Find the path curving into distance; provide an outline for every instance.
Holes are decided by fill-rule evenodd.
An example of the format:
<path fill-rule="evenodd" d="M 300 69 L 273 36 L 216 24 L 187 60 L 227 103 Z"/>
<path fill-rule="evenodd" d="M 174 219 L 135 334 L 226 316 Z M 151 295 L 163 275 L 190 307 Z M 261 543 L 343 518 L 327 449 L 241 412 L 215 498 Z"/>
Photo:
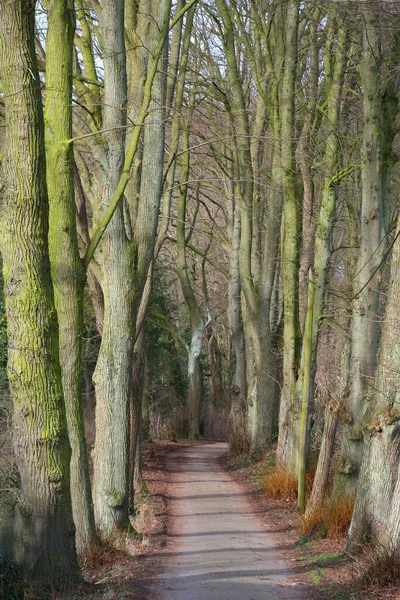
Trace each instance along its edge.
<path fill-rule="evenodd" d="M 163 569 L 157 581 L 152 583 L 152 597 L 162 600 L 301 600 L 305 597 L 292 578 L 292 573 L 279 557 L 278 543 L 257 518 L 247 497 L 252 493 L 245 492 L 219 464 L 218 458 L 227 451 L 227 444 L 214 443 L 178 448 L 167 455 L 167 463 L 170 482 L 167 500 L 170 519 L 168 542 L 162 554 Z"/>

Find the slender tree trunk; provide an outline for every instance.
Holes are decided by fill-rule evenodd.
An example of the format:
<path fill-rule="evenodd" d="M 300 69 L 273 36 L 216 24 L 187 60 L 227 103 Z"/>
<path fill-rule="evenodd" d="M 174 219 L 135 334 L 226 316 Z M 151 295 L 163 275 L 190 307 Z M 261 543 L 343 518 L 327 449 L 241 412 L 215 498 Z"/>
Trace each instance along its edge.
<path fill-rule="evenodd" d="M 142 472 L 142 452 L 143 432 L 144 426 L 148 429 L 148 403 L 149 377 L 149 371 L 146 357 L 144 357 L 143 378 L 143 384 L 142 393 L 139 416 L 139 423 L 136 444 L 136 451 L 134 467 L 134 474 L 133 487 L 135 496 L 147 494 L 147 487 Z"/>
<path fill-rule="evenodd" d="M 235 178 L 237 182 L 235 193 L 239 200 L 241 227 L 239 255 L 239 266 L 241 289 L 243 293 L 245 319 L 247 332 L 245 332 L 247 353 L 248 421 L 251 451 L 253 453 L 262 449 L 270 442 L 275 431 L 276 417 L 274 384 L 276 380 L 274 359 L 269 331 L 269 307 L 270 297 L 265 291 L 257 288 L 254 281 L 252 259 L 254 255 L 252 247 L 254 240 L 253 232 L 254 178 L 250 140 L 250 127 L 242 79 L 237 62 L 234 40 L 234 30 L 230 10 L 225 0 L 215 0 L 224 26 L 223 40 L 227 63 L 227 72 L 231 95 L 231 112 L 230 117 L 236 136 L 235 167 Z"/>
<path fill-rule="evenodd" d="M 298 447 L 298 430 L 299 408 L 296 392 L 296 383 L 299 364 L 299 335 L 298 284 L 299 250 L 299 210 L 296 192 L 294 158 L 294 94 L 296 78 L 298 21 L 299 4 L 290 0 L 286 5 L 285 44 L 285 63 L 282 86 L 282 110 L 281 118 L 283 189 L 284 195 L 281 242 L 281 265 L 284 314 L 283 341 L 283 379 L 280 412 L 280 420 L 277 461 L 285 465 L 288 473 L 297 473 Z"/>
<path fill-rule="evenodd" d="M 182 161 L 182 179 L 183 183 L 180 188 L 178 211 L 177 234 L 178 273 L 183 295 L 188 308 L 191 322 L 191 341 L 188 356 L 188 398 L 187 402 L 189 427 L 189 438 L 196 438 L 200 437 L 200 407 L 202 395 L 201 374 L 201 357 L 204 331 L 205 325 L 188 274 L 186 256 L 186 235 L 185 231 L 187 191 L 190 168 L 189 139 L 189 132 L 185 129 L 184 136 L 184 151 Z"/>
<path fill-rule="evenodd" d="M 58 1 L 50 0 L 47 5 L 48 11 L 48 30 L 46 42 L 46 104 L 45 117 L 46 131 L 47 184 L 50 210 L 49 223 L 49 246 L 52 276 L 59 327 L 60 354 L 69 436 L 72 451 L 71 462 L 71 494 L 73 514 L 76 530 L 76 545 L 78 554 L 82 556 L 88 553 L 96 540 L 95 527 L 82 407 L 82 375 L 81 358 L 82 348 L 84 269 L 79 254 L 75 219 L 74 180 L 71 145 L 65 143 L 72 135 L 72 73 L 73 41 L 75 26 L 75 15 L 73 3 L 66 0 Z"/>
<path fill-rule="evenodd" d="M 228 316 L 230 332 L 230 338 L 232 342 L 234 358 L 234 370 L 232 378 L 232 392 L 230 420 L 230 425 L 232 438 L 235 439 L 237 430 L 242 430 L 242 425 L 243 414 L 247 394 L 246 363 L 245 341 L 243 331 L 241 311 L 241 298 L 239 264 L 240 232 L 240 214 L 239 207 L 235 199 L 234 192 L 230 201 L 231 207 L 231 226 L 230 237 L 231 245 L 230 268 L 229 295 Z"/>
<path fill-rule="evenodd" d="M 73 583 L 77 575 L 75 548 L 75 530 L 72 518 L 70 491 L 70 451 L 59 361 L 58 331 L 51 279 L 47 240 L 48 230 L 48 202 L 47 198 L 43 118 L 39 77 L 34 46 L 34 2 L 6 1 L 0 2 L 0 62 L 6 113 L 6 134 L 3 169 L 6 185 L 2 207 L 1 238 L 9 349 L 7 370 L 14 407 L 14 439 L 15 455 L 21 478 L 20 498 L 16 519 L 14 555 L 18 563 L 48 584 L 58 588 Z"/>
<path fill-rule="evenodd" d="M 307 307 L 307 274 L 309 267 L 313 266 L 316 223 L 315 215 L 316 211 L 315 185 L 312 169 L 312 144 L 314 140 L 316 131 L 315 122 L 318 97 L 318 88 L 320 73 L 319 63 L 320 59 L 320 49 L 318 41 L 318 29 L 321 12 L 321 7 L 317 6 L 312 11 L 310 25 L 310 64 L 309 87 L 307 91 L 307 112 L 298 146 L 298 160 L 303 182 L 302 231 L 302 246 L 300 256 L 299 279 L 299 318 L 301 330 L 304 330 Z"/>
<path fill-rule="evenodd" d="M 108 535 L 117 528 L 125 528 L 128 524 L 129 486 L 129 417 L 134 331 L 135 327 L 133 286 L 134 258 L 126 233 L 121 203 L 117 208 L 107 228 L 98 254 L 102 269 L 102 286 L 104 297 L 104 323 L 102 340 L 94 377 L 96 393 L 96 437 L 94 453 L 94 487 L 93 491 L 96 522 L 101 534 Z M 124 0 L 107 0 L 103 6 L 101 27 L 105 46 L 103 59 L 104 63 L 104 128 L 112 130 L 106 135 L 108 144 L 108 188 L 104 202 L 104 209 L 108 204 L 118 184 L 124 163 L 125 149 L 125 134 L 123 128 L 126 122 L 126 73 L 124 31 Z"/>
<path fill-rule="evenodd" d="M 133 366 L 133 375 L 131 395 L 130 406 L 130 462 L 129 466 L 130 472 L 130 481 L 129 485 L 130 493 L 130 506 L 134 506 L 135 494 L 134 480 L 135 478 L 137 452 L 138 446 L 139 432 L 141 424 L 142 402 L 144 383 L 144 331 L 143 328 L 135 344 Z"/>
<path fill-rule="evenodd" d="M 232 184 L 231 194 L 228 205 L 229 215 L 229 224 L 228 228 L 231 246 L 228 306 L 229 337 L 233 350 L 233 356 L 230 361 L 233 370 L 230 397 L 231 405 L 229 419 L 229 438 L 231 450 L 242 452 L 248 451 L 248 437 L 246 423 L 247 416 L 246 411 L 247 386 L 246 369 L 246 358 L 245 341 L 242 322 L 240 276 L 239 267 L 240 232 L 240 209 L 234 193 L 234 185 Z"/>
<path fill-rule="evenodd" d="M 217 407 L 222 405 L 223 397 L 222 367 L 222 361 L 221 352 L 217 341 L 215 337 L 215 334 L 210 327 L 209 331 L 207 348 L 208 350 L 208 358 L 210 373 L 209 379 L 211 402 L 213 407 Z"/>
<path fill-rule="evenodd" d="M 325 411 L 325 419 L 321 445 L 319 453 L 317 468 L 315 475 L 311 494 L 306 509 L 306 518 L 311 515 L 323 506 L 328 488 L 330 470 L 335 444 L 338 421 L 335 409 L 333 403 L 327 403 Z"/>
<path fill-rule="evenodd" d="M 309 439 L 309 421 L 312 386 L 311 388 L 312 370 L 312 364 L 311 366 L 312 354 L 313 323 L 314 319 L 313 313 L 314 303 L 314 280 L 312 268 L 310 267 L 309 272 L 308 295 L 308 303 L 305 327 L 304 336 L 304 376 L 301 414 L 299 432 L 299 460 L 298 483 L 298 505 L 301 512 L 305 512 L 305 491 L 308 453 Z"/>

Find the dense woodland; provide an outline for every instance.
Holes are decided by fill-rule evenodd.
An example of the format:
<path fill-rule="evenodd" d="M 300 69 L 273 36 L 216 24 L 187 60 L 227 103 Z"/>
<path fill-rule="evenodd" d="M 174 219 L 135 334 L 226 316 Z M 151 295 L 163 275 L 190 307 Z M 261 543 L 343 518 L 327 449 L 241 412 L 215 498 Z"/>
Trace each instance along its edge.
<path fill-rule="evenodd" d="M 0 114 L 2 299 L 0 304 L 1 432 L 1 550 L 34 576 L 59 588 L 76 580 L 79 561 L 104 537 L 128 528 L 130 511 L 141 488 L 141 445 L 144 439 L 208 438 L 229 440 L 232 453 L 258 456 L 276 447 L 276 469 L 298 484 L 299 509 L 317 523 L 323 507 L 355 506 L 347 538 L 349 549 L 367 542 L 400 556 L 400 242 L 398 153 L 400 60 L 400 2 L 388 0 L 329 1 L 257 0 L 0 0 Z M 316 471 L 311 494 L 305 497 L 306 473 Z"/>

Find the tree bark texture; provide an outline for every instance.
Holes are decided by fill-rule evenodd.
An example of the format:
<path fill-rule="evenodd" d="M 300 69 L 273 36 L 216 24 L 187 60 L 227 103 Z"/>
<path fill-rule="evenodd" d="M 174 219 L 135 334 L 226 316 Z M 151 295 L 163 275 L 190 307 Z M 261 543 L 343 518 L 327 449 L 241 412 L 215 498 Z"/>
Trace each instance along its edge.
<path fill-rule="evenodd" d="M 379 336 L 379 322 L 380 264 L 386 244 L 383 234 L 382 177 L 381 169 L 382 161 L 382 132 L 381 65 L 379 19 L 374 7 L 363 1 L 360 5 L 360 10 L 363 20 L 363 55 L 360 67 L 361 83 L 363 91 L 362 192 L 361 223 L 361 236 L 353 288 L 351 328 L 351 345 L 349 395 L 347 408 L 350 418 L 345 428 L 338 475 L 335 479 L 335 490 L 343 496 L 354 496 L 363 450 L 363 438 L 362 423 L 373 389 L 371 384 L 375 369 Z"/>
<path fill-rule="evenodd" d="M 356 502 L 348 539 L 349 548 L 353 548 L 364 540 L 369 539 L 375 544 L 381 545 L 388 553 L 398 557 L 400 550 L 400 433 L 400 413 L 399 409 L 400 397 L 399 387 L 400 355 L 400 325 L 398 309 L 400 301 L 400 222 L 399 220 L 391 263 L 391 277 L 375 382 L 375 390 L 364 417 L 363 428 L 365 446 L 357 489 Z"/>
<path fill-rule="evenodd" d="M 47 239 L 48 231 L 48 202 L 46 184 L 44 129 L 40 85 L 34 45 L 34 1 L 10 2 L 3 0 L 0 4 L 0 43 L 1 71 L 6 111 L 6 134 L 3 173 L 5 185 L 1 225 L 1 248 L 3 261 L 9 349 L 7 370 L 14 407 L 13 431 L 15 454 L 21 478 L 21 493 L 16 519 L 14 554 L 18 563 L 48 584 L 58 587 L 73 583 L 77 575 L 75 548 L 75 530 L 72 518 L 70 491 L 70 451 L 59 361 L 58 330 L 51 278 Z"/>
<path fill-rule="evenodd" d="M 48 30 L 46 42 L 46 88 L 45 127 L 47 170 L 47 183 L 50 210 L 49 223 L 49 246 L 52 276 L 59 327 L 60 356 L 70 444 L 72 452 L 71 461 L 71 494 L 73 514 L 76 530 L 76 545 L 78 554 L 83 556 L 89 552 L 96 540 L 94 517 L 82 406 L 82 375 L 81 356 L 82 350 L 84 271 L 78 248 L 74 191 L 74 178 L 71 145 L 64 142 L 72 137 L 72 74 L 73 40 L 75 28 L 75 15 L 73 3 L 66 0 L 50 0 L 47 5 L 48 11 Z"/>
<path fill-rule="evenodd" d="M 296 191 L 294 159 L 294 100 L 297 60 L 297 45 L 299 6 L 297 2 L 290 1 L 285 4 L 286 12 L 285 35 L 285 64 L 282 83 L 281 133 L 282 141 L 282 174 L 284 195 L 281 238 L 281 266 L 284 313 L 283 342 L 283 379 L 280 410 L 278 449 L 277 454 L 278 462 L 284 465 L 289 473 L 296 474 L 299 447 L 298 434 L 299 406 L 296 391 L 296 383 L 299 364 L 299 315 L 298 292 L 299 246 L 299 209 Z"/>
<path fill-rule="evenodd" d="M 129 407 L 131 387 L 133 350 L 135 325 L 133 288 L 134 258 L 126 232 L 122 205 L 119 204 L 104 234 L 98 254 L 98 260 L 102 269 L 102 286 L 104 298 L 104 322 L 102 340 L 94 377 L 96 396 L 96 438 L 94 452 L 94 485 L 93 492 L 96 522 L 101 534 L 108 536 L 116 529 L 125 528 L 128 524 L 129 486 Z M 126 59 L 124 37 L 124 4 L 122 0 L 107 0 L 103 6 L 101 26 L 104 43 L 104 128 L 112 130 L 105 135 L 108 152 L 108 179 L 103 202 L 103 209 L 107 207 L 119 182 L 125 158 L 125 137 L 127 84 L 126 77 Z"/>

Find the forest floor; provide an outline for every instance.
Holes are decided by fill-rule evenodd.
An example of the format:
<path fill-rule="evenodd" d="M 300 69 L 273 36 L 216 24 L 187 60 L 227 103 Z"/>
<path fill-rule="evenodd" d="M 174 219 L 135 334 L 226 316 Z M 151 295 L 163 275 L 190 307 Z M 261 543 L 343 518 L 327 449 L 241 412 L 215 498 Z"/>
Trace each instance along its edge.
<path fill-rule="evenodd" d="M 66 600 L 207 600 L 256 600 L 267 597 L 271 600 L 368 600 L 400 600 L 400 587 L 375 585 L 370 581 L 367 586 L 359 583 L 365 562 L 351 559 L 343 552 L 344 540 L 332 541 L 325 539 L 311 540 L 298 532 L 298 511 L 292 501 L 275 501 L 266 497 L 263 487 L 266 462 L 228 461 L 225 444 L 159 442 L 146 448 L 144 476 L 150 493 L 139 502 L 133 524 L 139 535 L 119 540 L 120 551 L 106 547 L 94 555 L 84 571 L 86 583 L 68 594 L 54 594 L 54 598 Z"/>

